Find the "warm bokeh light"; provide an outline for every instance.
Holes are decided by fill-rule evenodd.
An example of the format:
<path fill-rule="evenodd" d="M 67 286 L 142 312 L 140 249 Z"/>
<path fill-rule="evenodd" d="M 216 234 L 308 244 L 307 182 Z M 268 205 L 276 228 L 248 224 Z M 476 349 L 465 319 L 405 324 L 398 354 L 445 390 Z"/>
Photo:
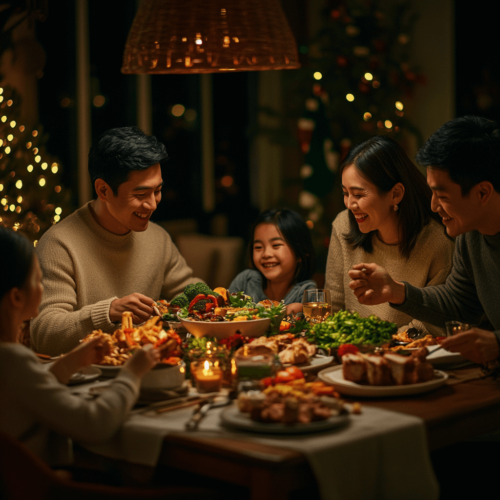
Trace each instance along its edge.
<path fill-rule="evenodd" d="M 197 116 L 197 112 L 193 109 L 187 109 L 184 115 L 185 120 L 189 122 L 193 122 L 196 120 Z"/>
<path fill-rule="evenodd" d="M 185 111 L 185 107 L 181 104 L 177 104 L 173 106 L 171 112 L 173 116 L 178 117 L 182 116 L 183 115 Z"/>
<path fill-rule="evenodd" d="M 398 101 L 395 103 L 395 107 L 399 110 L 403 110 L 404 106 L 403 105 L 400 101 Z"/>
<path fill-rule="evenodd" d="M 11 128 L 15 128 L 16 127 L 16 123 L 14 120 L 10 122 L 10 124 Z"/>
<path fill-rule="evenodd" d="M 315 72 L 313 75 L 314 79 L 319 80 L 323 79 L 322 78 L 322 73 L 320 72 Z"/>
<path fill-rule="evenodd" d="M 39 185 L 42 187 L 45 186 L 46 182 L 45 178 L 41 178 L 39 181 Z"/>
<path fill-rule="evenodd" d="M 368 112 L 365 112 L 363 116 L 364 121 L 367 121 L 372 118 L 372 114 Z"/>
<path fill-rule="evenodd" d="M 367 72 L 367 73 L 364 74 L 364 78 L 368 81 L 369 81 L 373 80 L 373 76 L 372 74 Z"/>
<path fill-rule="evenodd" d="M 391 121 L 390 120 L 386 120 L 385 123 L 385 127 L 388 129 L 392 128 L 393 125 Z"/>
<path fill-rule="evenodd" d="M 100 95 L 98 95 L 93 98 L 93 105 L 96 107 L 102 107 L 105 103 L 106 100 L 104 96 Z"/>
<path fill-rule="evenodd" d="M 375 80 L 372 83 L 373 88 L 379 88 L 380 86 L 380 82 L 379 82 Z"/>
<path fill-rule="evenodd" d="M 31 164 L 27 166 L 28 173 L 29 172 L 33 172 L 34 169 L 33 164 L 32 166 Z"/>
<path fill-rule="evenodd" d="M 60 215 L 62 212 L 62 208 L 58 207 L 55 209 L 55 213 L 58 215 Z"/>
<path fill-rule="evenodd" d="M 18 203 L 22 203 L 23 199 L 22 196 L 18 196 L 17 201 Z"/>
<path fill-rule="evenodd" d="M 35 157 L 35 162 L 39 163 L 41 161 L 41 157 L 42 156 L 38 155 L 36 156 Z"/>
<path fill-rule="evenodd" d="M 38 135 L 38 131 L 36 130 L 35 129 L 32 133 L 32 136 L 35 137 Z"/>
<path fill-rule="evenodd" d="M 46 170 L 48 168 L 48 164 L 45 162 L 44 161 L 41 165 L 42 170 Z"/>
<path fill-rule="evenodd" d="M 9 154 L 11 151 L 11 149 L 8 145 L 4 150 L 6 154 Z"/>
<path fill-rule="evenodd" d="M 232 176 L 226 175 L 221 178 L 221 185 L 226 188 L 232 186 L 234 182 L 234 180 Z"/>
<path fill-rule="evenodd" d="M 12 134 L 9 134 L 7 137 L 8 141 L 12 141 L 14 137 Z"/>
<path fill-rule="evenodd" d="M 21 180 L 18 180 L 15 185 L 17 187 L 15 188 L 21 189 L 23 185 L 23 184 Z"/>
<path fill-rule="evenodd" d="M 354 101 L 355 98 L 353 94 L 350 93 L 346 95 L 346 99 L 350 102 Z"/>
<path fill-rule="evenodd" d="M 58 172 L 58 167 L 56 166 L 52 166 L 51 169 L 52 173 L 55 174 Z"/>
<path fill-rule="evenodd" d="M 314 222 L 312 220 L 308 220 L 306 223 L 309 228 L 309 229 L 313 229 L 314 227 Z"/>

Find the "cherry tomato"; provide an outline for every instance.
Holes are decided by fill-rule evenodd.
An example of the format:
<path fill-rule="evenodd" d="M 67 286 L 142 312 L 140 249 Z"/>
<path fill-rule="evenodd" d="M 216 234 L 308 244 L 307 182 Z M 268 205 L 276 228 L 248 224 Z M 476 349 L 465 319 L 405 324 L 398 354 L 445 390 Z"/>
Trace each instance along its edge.
<path fill-rule="evenodd" d="M 348 353 L 352 353 L 354 354 L 359 352 L 359 348 L 354 345 L 350 344 L 342 344 L 338 349 L 338 355 L 341 359 L 343 355 Z"/>
<path fill-rule="evenodd" d="M 263 379 L 261 379 L 260 384 L 264 387 L 266 388 L 271 386 L 274 385 L 274 378 L 272 377 L 267 377 Z"/>
<path fill-rule="evenodd" d="M 289 366 L 291 367 L 286 368 L 285 372 L 286 371 L 292 375 L 294 379 L 302 379 L 304 378 L 304 374 L 303 373 L 298 367 L 294 366 Z"/>
<path fill-rule="evenodd" d="M 294 376 L 287 371 L 286 370 L 282 370 L 277 373 L 276 378 L 276 383 L 287 383 L 293 380 L 294 380 Z"/>

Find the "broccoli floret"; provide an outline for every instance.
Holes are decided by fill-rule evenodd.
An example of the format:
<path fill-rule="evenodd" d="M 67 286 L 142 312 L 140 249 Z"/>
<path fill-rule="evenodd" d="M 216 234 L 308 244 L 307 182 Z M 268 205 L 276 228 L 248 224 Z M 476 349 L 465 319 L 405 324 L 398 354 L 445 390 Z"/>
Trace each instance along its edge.
<path fill-rule="evenodd" d="M 212 295 L 216 298 L 218 298 L 222 296 L 216 292 L 215 292 L 211 290 L 210 293 L 210 295 Z"/>
<path fill-rule="evenodd" d="M 190 301 L 188 299 L 184 293 L 177 295 L 170 303 L 171 306 L 173 306 L 181 308 L 186 307 L 188 306 Z"/>
<path fill-rule="evenodd" d="M 205 308 L 206 304 L 211 303 L 211 301 L 207 299 L 201 299 L 193 306 L 193 310 L 196 311 L 201 312 L 205 312 Z"/>
<path fill-rule="evenodd" d="M 187 298 L 190 302 L 191 301 L 199 294 L 209 294 L 212 292 L 209 287 L 205 283 L 199 282 L 198 283 L 187 285 L 184 290 L 184 294 Z"/>

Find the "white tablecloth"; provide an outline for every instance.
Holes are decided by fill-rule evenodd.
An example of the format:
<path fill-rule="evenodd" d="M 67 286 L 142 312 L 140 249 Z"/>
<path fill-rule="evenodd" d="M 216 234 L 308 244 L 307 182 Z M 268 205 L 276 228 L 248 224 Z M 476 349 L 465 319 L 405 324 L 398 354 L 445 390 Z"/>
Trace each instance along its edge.
<path fill-rule="evenodd" d="M 212 409 L 201 423 L 197 432 L 204 436 L 217 436 L 221 439 L 234 438 L 287 448 L 301 452 L 307 457 L 318 481 L 323 500 L 367 500 L 438 499 L 438 485 L 430 462 L 424 424 L 420 418 L 364 406 L 360 415 L 352 415 L 348 425 L 340 428 L 314 434 L 278 436 L 267 436 L 229 430 L 220 425 L 220 409 Z M 194 411 L 191 407 L 152 416 L 137 414 L 131 415 L 113 439 L 101 445 L 86 446 L 89 450 L 108 457 L 155 467 L 159 457 L 164 437 L 171 433 L 184 432 L 184 425 Z"/>

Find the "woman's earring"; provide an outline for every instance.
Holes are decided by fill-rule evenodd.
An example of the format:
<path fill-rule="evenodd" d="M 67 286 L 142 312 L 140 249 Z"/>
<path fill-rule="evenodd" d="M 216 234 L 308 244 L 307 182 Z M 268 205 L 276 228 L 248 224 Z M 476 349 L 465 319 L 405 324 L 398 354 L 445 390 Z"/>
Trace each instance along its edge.
<path fill-rule="evenodd" d="M 394 208 L 394 211 L 398 211 L 399 209 L 398 205 L 396 203 L 393 208 Z"/>

